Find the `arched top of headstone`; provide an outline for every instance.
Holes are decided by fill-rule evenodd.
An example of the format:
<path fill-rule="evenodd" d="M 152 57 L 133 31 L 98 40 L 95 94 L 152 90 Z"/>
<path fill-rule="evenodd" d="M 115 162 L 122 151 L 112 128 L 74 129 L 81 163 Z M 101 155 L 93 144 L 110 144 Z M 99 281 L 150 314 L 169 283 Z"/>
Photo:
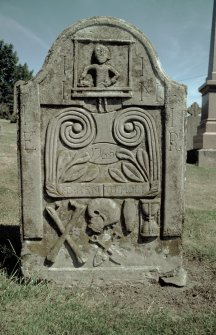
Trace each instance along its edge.
<path fill-rule="evenodd" d="M 36 75 L 36 82 L 40 84 L 41 103 L 56 104 L 63 102 L 68 102 L 74 99 L 80 99 L 100 97 L 103 98 L 128 99 L 132 105 L 136 100 L 141 105 L 164 105 L 165 90 L 165 86 L 171 84 L 183 86 L 170 80 L 163 70 L 155 50 L 146 36 L 134 26 L 120 19 L 109 17 L 93 17 L 79 22 L 64 30 L 62 34 L 58 37 L 49 51 L 41 71 Z"/>

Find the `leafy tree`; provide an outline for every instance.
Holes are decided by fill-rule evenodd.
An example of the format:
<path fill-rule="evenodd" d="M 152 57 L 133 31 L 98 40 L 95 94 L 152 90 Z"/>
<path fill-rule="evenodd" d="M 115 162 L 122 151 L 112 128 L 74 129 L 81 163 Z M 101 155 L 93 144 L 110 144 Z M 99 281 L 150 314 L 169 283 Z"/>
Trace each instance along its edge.
<path fill-rule="evenodd" d="M 18 80 L 22 80 L 26 81 L 32 78 L 33 71 L 30 71 L 26 63 L 23 65 L 19 63 L 19 59 L 13 45 L 5 43 L 3 40 L 0 40 L 0 118 L 7 118 L 9 119 L 12 114 L 13 110 L 13 93 L 14 85 Z"/>

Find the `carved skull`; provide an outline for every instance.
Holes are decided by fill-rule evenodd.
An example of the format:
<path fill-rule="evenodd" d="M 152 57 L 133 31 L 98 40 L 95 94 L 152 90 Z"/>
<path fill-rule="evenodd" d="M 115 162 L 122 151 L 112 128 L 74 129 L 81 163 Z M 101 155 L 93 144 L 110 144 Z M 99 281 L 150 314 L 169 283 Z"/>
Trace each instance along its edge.
<path fill-rule="evenodd" d="M 120 219 L 120 206 L 114 201 L 110 199 L 107 199 L 102 198 L 98 199 L 94 199 L 90 201 L 88 205 L 87 212 L 89 216 L 89 221 L 88 226 L 93 232 L 98 233 L 102 233 L 105 227 L 117 223 Z"/>

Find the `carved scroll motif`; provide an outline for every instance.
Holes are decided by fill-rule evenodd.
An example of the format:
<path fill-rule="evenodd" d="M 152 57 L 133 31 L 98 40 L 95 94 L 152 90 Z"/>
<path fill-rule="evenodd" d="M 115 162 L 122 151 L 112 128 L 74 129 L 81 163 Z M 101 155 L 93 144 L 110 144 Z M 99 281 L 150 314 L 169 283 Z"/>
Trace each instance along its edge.
<path fill-rule="evenodd" d="M 59 160 L 59 156 L 57 152 L 59 137 L 63 144 L 71 149 L 80 149 L 88 145 L 92 142 L 95 137 L 96 133 L 96 126 L 95 121 L 92 115 L 83 109 L 79 108 L 74 108 L 72 109 L 67 109 L 63 111 L 53 118 L 49 124 L 47 133 L 46 142 L 46 183 L 49 193 L 57 195 L 56 185 L 58 169 L 57 170 L 58 164 L 55 163 Z"/>
<path fill-rule="evenodd" d="M 135 147 L 143 143 L 147 144 L 146 150 L 138 149 L 136 160 L 133 154 L 128 150 L 124 149 L 119 152 L 119 156 L 132 162 L 135 167 L 139 173 L 140 181 L 149 179 L 150 185 L 159 180 L 160 175 L 159 160 L 160 162 L 159 153 L 159 147 L 156 129 L 154 120 L 151 115 L 142 109 L 138 108 L 129 108 L 120 112 L 114 122 L 113 129 L 113 133 L 116 140 L 120 144 L 129 147 Z M 121 151 L 124 152 L 124 156 L 121 155 Z"/>
<path fill-rule="evenodd" d="M 61 120 L 60 133 L 61 138 L 64 144 L 73 149 L 79 149 L 89 145 L 92 141 L 95 135 L 95 128 L 94 121 L 91 115 L 83 110 L 82 111 L 74 110 L 65 114 Z"/>

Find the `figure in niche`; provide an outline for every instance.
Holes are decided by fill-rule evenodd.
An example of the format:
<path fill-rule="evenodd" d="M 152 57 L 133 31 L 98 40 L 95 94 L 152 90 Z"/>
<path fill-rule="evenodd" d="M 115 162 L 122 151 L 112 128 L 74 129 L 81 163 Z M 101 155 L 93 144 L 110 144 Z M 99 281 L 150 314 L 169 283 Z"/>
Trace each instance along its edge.
<path fill-rule="evenodd" d="M 107 61 L 111 58 L 110 54 L 110 50 L 105 46 L 101 44 L 97 44 L 94 49 L 93 51 L 92 58 L 92 65 L 86 66 L 84 69 L 83 73 L 81 74 L 79 82 L 79 86 L 90 87 L 105 88 L 114 85 L 117 81 L 119 77 L 119 73 L 109 64 L 107 64 Z"/>

